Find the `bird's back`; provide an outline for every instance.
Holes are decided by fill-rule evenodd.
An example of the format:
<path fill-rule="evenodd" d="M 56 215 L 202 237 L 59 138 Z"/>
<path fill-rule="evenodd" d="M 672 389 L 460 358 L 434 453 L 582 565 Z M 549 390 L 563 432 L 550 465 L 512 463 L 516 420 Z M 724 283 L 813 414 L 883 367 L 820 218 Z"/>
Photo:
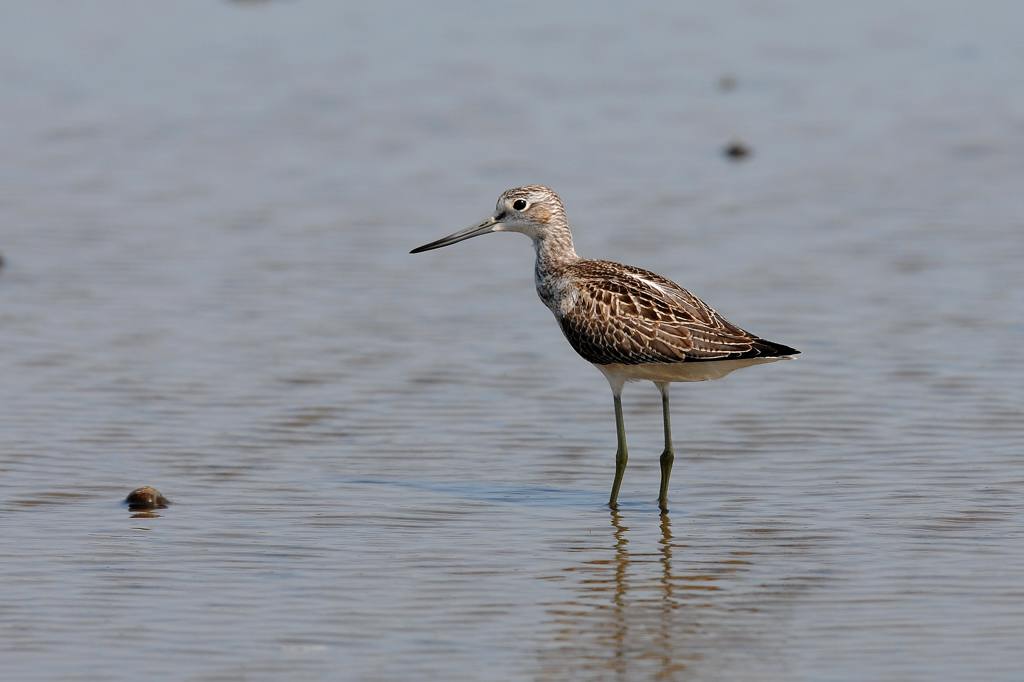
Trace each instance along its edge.
<path fill-rule="evenodd" d="M 762 339 L 732 324 L 697 297 L 670 280 L 647 270 L 609 261 L 579 259 L 544 273 L 538 272 L 537 285 L 538 293 L 555 315 L 569 343 L 584 359 L 599 365 L 619 364 L 626 365 L 773 358 L 799 354 L 794 348 Z"/>

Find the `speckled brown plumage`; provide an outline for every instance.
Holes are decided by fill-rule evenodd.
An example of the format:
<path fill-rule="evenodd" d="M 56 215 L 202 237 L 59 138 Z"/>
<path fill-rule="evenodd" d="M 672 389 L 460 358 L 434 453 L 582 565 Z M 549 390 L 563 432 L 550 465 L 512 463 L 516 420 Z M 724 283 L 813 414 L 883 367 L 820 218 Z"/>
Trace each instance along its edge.
<path fill-rule="evenodd" d="M 732 324 L 694 295 L 668 279 L 646 270 L 609 261 L 581 260 L 550 270 L 548 278 L 568 283 L 563 293 L 551 307 L 569 343 L 586 360 L 599 365 L 614 363 L 632 365 L 648 363 L 667 363 L 775 357 L 799 353 L 795 349 L 764 340 Z"/>
<path fill-rule="evenodd" d="M 609 261 L 581 259 L 576 252 L 563 203 L 555 192 L 544 185 L 529 185 L 506 190 L 499 198 L 493 216 L 477 225 L 412 250 L 416 253 L 448 245 L 477 235 L 497 231 L 519 231 L 530 237 L 536 250 L 535 279 L 538 295 L 555 316 L 570 344 L 583 358 L 599 366 L 673 365 L 677 363 L 768 359 L 798 354 L 795 349 L 762 339 L 728 322 L 711 307 L 672 281 L 650 271 Z"/>
<path fill-rule="evenodd" d="M 507 190 L 499 197 L 493 215 L 475 225 L 413 249 L 412 254 L 440 248 L 487 233 L 510 231 L 529 236 L 536 250 L 535 279 L 538 296 L 553 313 L 571 346 L 605 375 L 613 394 L 617 434 L 616 469 L 608 505 L 614 509 L 628 458 L 621 398 L 625 382 L 643 380 L 654 382 L 662 395 L 665 447 L 660 459 L 661 475 L 658 503 L 663 513 L 668 511 L 668 485 L 674 459 L 670 420 L 669 384 L 719 379 L 740 368 L 798 354 L 796 349 L 760 338 L 732 324 L 697 297 L 666 278 L 646 270 L 609 261 L 582 259 L 577 255 L 563 205 L 557 194 L 544 185 L 530 185 Z"/>

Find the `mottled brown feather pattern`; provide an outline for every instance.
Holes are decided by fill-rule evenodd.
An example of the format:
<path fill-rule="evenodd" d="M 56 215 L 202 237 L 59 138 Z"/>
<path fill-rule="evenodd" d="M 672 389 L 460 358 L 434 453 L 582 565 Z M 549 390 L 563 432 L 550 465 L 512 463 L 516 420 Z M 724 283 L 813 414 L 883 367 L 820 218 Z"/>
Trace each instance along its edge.
<path fill-rule="evenodd" d="M 799 353 L 795 349 L 764 340 L 730 323 L 700 299 L 670 280 L 647 270 L 608 261 L 581 260 L 553 267 L 544 273 L 544 283 L 539 282 L 538 292 L 555 314 L 568 341 L 583 358 L 595 364 L 622 364 L 669 363 L 777 357 Z"/>
<path fill-rule="evenodd" d="M 662 393 L 666 449 L 660 459 L 662 477 L 658 503 L 663 512 L 667 511 L 667 489 L 673 460 L 668 395 L 670 382 L 718 380 L 739 368 L 797 354 L 798 350 L 757 337 L 732 324 L 691 293 L 666 278 L 646 270 L 609 261 L 582 259 L 577 255 L 563 205 L 557 194 L 541 184 L 508 189 L 497 198 L 494 215 L 478 224 L 411 250 L 415 254 L 492 232 L 518 232 L 530 237 L 536 251 L 535 280 L 537 293 L 556 318 L 567 340 L 580 356 L 594 364 L 605 375 L 614 397 L 617 434 L 616 473 L 608 506 L 615 509 L 628 454 L 620 399 L 626 381 L 647 380 L 654 382 Z"/>
<path fill-rule="evenodd" d="M 553 312 L 570 344 L 583 358 L 619 375 L 618 365 L 652 365 L 649 370 L 625 373 L 655 381 L 686 381 L 716 378 L 727 373 L 728 363 L 719 364 L 716 371 L 696 372 L 661 372 L 662 366 L 697 361 L 767 360 L 799 353 L 793 348 L 761 339 L 728 322 L 700 299 L 668 279 L 647 270 L 608 261 L 581 259 L 576 253 L 563 204 L 556 193 L 544 185 L 530 185 L 508 189 L 499 197 L 492 217 L 475 226 L 414 249 L 414 253 L 440 247 L 493 231 L 515 231 L 530 236 L 536 251 L 535 278 L 538 295 Z"/>

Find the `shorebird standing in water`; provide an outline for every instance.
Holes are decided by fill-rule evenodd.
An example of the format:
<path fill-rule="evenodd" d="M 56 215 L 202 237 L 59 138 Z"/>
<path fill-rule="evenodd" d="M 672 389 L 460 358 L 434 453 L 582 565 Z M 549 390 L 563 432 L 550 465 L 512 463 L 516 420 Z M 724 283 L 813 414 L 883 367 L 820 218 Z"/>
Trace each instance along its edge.
<path fill-rule="evenodd" d="M 796 349 L 758 337 L 728 322 L 711 307 L 672 281 L 650 271 L 609 261 L 582 259 L 576 253 L 564 208 L 559 196 L 547 186 L 531 185 L 507 190 L 499 197 L 494 214 L 483 222 L 412 250 L 417 253 L 442 247 L 491 232 L 519 232 L 531 237 L 536 251 L 535 278 L 538 295 L 554 315 L 572 348 L 604 374 L 613 394 L 617 436 L 616 468 L 609 503 L 614 510 L 628 457 L 620 396 L 626 381 L 651 380 L 662 394 L 665 445 L 661 458 L 660 508 L 666 512 L 669 480 L 674 459 L 670 422 L 669 383 L 718 379 L 742 367 L 778 360 L 800 353 Z"/>

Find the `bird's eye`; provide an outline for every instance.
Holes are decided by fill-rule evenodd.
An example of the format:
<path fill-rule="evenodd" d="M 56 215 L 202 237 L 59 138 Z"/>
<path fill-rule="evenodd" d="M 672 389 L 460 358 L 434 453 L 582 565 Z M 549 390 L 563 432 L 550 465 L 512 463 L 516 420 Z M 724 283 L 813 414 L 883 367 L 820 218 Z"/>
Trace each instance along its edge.
<path fill-rule="evenodd" d="M 512 206 L 515 210 L 519 211 L 524 210 L 527 206 L 527 202 L 522 199 L 518 199 L 513 202 Z"/>

